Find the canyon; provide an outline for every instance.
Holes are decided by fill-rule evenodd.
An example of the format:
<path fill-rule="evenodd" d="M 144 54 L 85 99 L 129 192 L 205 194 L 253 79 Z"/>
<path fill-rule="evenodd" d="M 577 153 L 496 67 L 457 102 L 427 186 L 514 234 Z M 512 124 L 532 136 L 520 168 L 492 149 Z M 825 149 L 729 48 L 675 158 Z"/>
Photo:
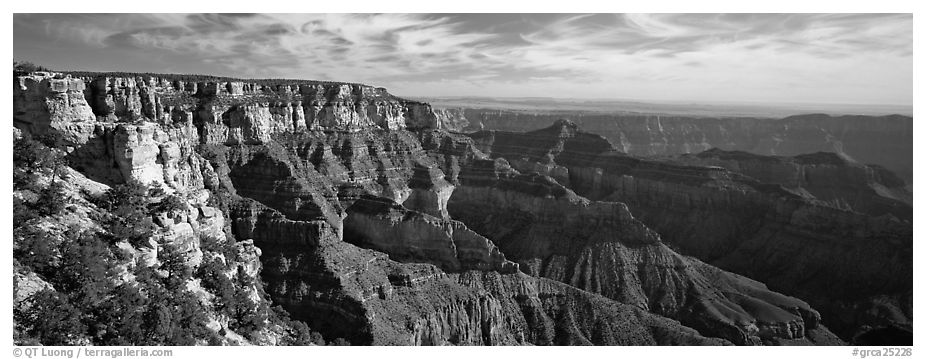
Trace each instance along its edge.
<path fill-rule="evenodd" d="M 108 188 L 131 182 L 182 195 L 189 212 L 157 219 L 170 235 L 141 247 L 130 246 L 142 264 L 158 262 L 149 255 L 165 242 L 181 243 L 192 267 L 202 266 L 204 236 L 237 243 L 241 270 L 261 284 L 246 287 L 251 296 L 276 305 L 329 340 L 341 338 L 354 345 L 842 345 L 849 343 L 896 343 L 912 336 L 912 185 L 912 153 L 904 151 L 903 130 L 911 137 L 913 125 L 898 117 L 876 118 L 863 127 L 857 118 L 805 116 L 767 124 L 758 120 L 732 119 L 693 126 L 682 120 L 613 121 L 605 128 L 565 120 L 531 117 L 529 121 L 467 110 L 435 109 L 426 103 L 398 98 L 384 89 L 359 84 L 282 80 L 197 79 L 182 76 L 35 72 L 14 77 L 14 126 L 18 134 L 56 135 L 55 148 L 65 154 L 68 169 L 88 187 Z M 25 268 L 13 274 L 32 287 L 43 287 L 43 280 Z M 866 158 L 864 148 L 876 140 L 888 143 L 888 153 Z M 530 132 L 485 130 L 530 126 L 548 121 Z M 769 131 L 782 131 L 783 140 L 767 140 Z M 755 154 L 717 150 L 745 149 Z"/>
<path fill-rule="evenodd" d="M 767 283 L 774 289 L 807 300 L 824 314 L 828 324 L 844 336 L 861 335 L 852 331 L 859 327 L 911 327 L 912 224 L 908 216 L 913 207 L 904 202 L 875 194 L 870 203 L 891 202 L 897 206 L 900 216 L 878 209 L 866 213 L 831 205 L 832 202 L 847 203 L 862 195 L 851 187 L 870 185 L 869 190 L 890 186 L 901 193 L 905 186 L 894 177 L 882 182 L 875 177 L 861 178 L 843 175 L 857 169 L 865 173 L 878 173 L 876 169 L 847 164 L 834 155 L 813 154 L 786 159 L 711 150 L 694 156 L 705 162 L 691 160 L 689 155 L 673 161 L 640 159 L 615 150 L 604 137 L 580 131 L 575 123 L 562 119 L 549 128 L 525 133 L 482 131 L 470 135 L 480 149 L 494 157 L 518 158 L 518 167 L 546 172 L 559 177 L 586 198 L 626 203 L 645 224 L 682 252 L 723 268 Z M 823 183 L 818 187 L 781 180 L 794 173 L 776 168 L 789 161 L 797 167 L 803 180 Z M 856 308 L 873 316 L 846 315 L 845 308 Z M 768 172 L 779 174 L 781 178 L 766 177 L 764 183 L 755 179 Z M 729 169 L 745 167 L 748 163 L 756 166 L 740 174 Z M 691 163 L 713 163 L 709 166 L 692 166 Z M 810 193 L 822 191 L 821 200 Z M 882 259 L 871 263 L 869 255 Z"/>

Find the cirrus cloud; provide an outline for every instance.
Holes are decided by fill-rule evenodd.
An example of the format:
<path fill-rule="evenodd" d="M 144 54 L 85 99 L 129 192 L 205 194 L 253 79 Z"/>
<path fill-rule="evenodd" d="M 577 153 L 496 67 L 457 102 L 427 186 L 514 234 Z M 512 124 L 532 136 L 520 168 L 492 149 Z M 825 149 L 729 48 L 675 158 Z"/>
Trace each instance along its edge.
<path fill-rule="evenodd" d="M 908 14 L 14 14 L 14 54 L 17 59 L 34 61 L 57 69 L 197 73 L 241 77 L 284 77 L 361 82 L 386 87 L 396 94 L 412 96 L 540 96 L 702 101 L 884 103 L 908 105 L 912 102 L 912 15 Z"/>

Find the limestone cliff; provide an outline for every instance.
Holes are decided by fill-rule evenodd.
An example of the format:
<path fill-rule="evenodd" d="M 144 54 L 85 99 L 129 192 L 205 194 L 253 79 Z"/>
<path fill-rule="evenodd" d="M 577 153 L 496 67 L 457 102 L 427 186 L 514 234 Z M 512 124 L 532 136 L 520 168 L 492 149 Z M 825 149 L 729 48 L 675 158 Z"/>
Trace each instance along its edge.
<path fill-rule="evenodd" d="M 440 124 L 440 128 L 450 131 L 461 132 L 471 125 L 466 117 L 464 109 L 459 108 L 441 109 L 434 109 L 434 112 Z"/>
<path fill-rule="evenodd" d="M 194 110 L 201 121 L 197 125 L 208 130 L 208 142 L 262 142 L 268 140 L 268 134 L 285 131 L 290 132 L 306 130 L 357 130 L 375 126 L 386 129 L 425 128 L 440 126 L 436 116 L 427 104 L 395 98 L 384 89 L 359 84 L 325 83 L 306 81 L 290 81 L 254 82 L 227 80 L 193 82 L 163 77 L 142 76 L 134 77 L 114 77 L 102 74 L 83 79 L 91 84 L 85 91 L 95 114 L 102 117 L 133 120 L 146 119 L 166 123 L 190 118 Z"/>
<path fill-rule="evenodd" d="M 445 220 L 421 213 L 409 210 L 388 199 L 364 196 L 353 204 L 348 210 L 344 224 L 346 241 L 353 242 L 362 247 L 372 248 L 388 254 L 397 260 L 430 263 L 434 264 L 449 272 L 456 272 L 467 269 L 489 270 L 504 273 L 517 272 L 518 265 L 507 260 L 491 241 L 469 229 L 459 221 Z"/>
<path fill-rule="evenodd" d="M 27 75 L 17 76 L 14 80 L 13 93 L 13 120 L 16 127 L 38 134 L 43 134 L 51 130 L 55 130 L 65 133 L 74 135 L 78 138 L 85 137 L 88 127 L 92 130 L 92 123 L 95 119 L 93 114 L 84 96 L 86 86 L 83 81 L 59 74 L 43 72 L 39 72 Z"/>

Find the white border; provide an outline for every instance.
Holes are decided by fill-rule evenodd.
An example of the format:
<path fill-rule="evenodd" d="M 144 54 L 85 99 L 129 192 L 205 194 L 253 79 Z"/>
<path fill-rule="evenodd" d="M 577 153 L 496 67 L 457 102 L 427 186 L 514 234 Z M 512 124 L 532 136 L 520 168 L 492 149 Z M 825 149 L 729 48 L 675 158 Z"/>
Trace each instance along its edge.
<path fill-rule="evenodd" d="M 676 0 L 617 2 L 574 0 L 544 4 L 503 2 L 498 0 L 469 0 L 450 2 L 431 0 L 288 1 L 276 0 L 244 1 L 191 1 L 187 0 L 133 1 L 18 1 L 12 4 L 12 11 L 6 18 L 5 50 L 8 63 L 12 62 L 12 12 L 211 12 L 352 12 L 893 12 L 914 13 L 914 56 L 922 53 L 923 20 L 917 18 L 919 7 L 915 1 L 816 1 L 784 0 L 760 2 L 703 0 L 692 1 Z M 175 358 L 190 358 L 204 355 L 251 359 L 266 354 L 285 357 L 368 356 L 379 358 L 471 358 L 483 356 L 573 358 L 586 356 L 643 358 L 681 355 L 690 358 L 776 358 L 791 356 L 798 357 L 853 358 L 850 347 L 738 347 L 734 348 L 622 347 L 562 347 L 546 348 L 512 347 L 440 348 L 378 347 L 351 347 L 191 348 L 175 348 Z M 10 192 L 5 192 L 2 245 L 4 267 L 12 274 L 12 208 Z M 914 64 L 914 118 L 921 112 L 923 85 L 922 71 Z M 916 131 L 917 124 L 914 119 L 914 158 L 915 188 L 919 188 L 919 159 L 923 158 L 924 145 Z M 7 345 L 7 354 L 12 350 L 12 313 L 8 309 L 0 337 Z M 12 134 L 8 127 L 6 145 L 0 147 L 4 160 L 4 173 L 12 173 L 11 152 Z M 12 308 L 12 276 L 8 276 L 7 292 L 3 297 L 3 308 Z M 3 89 L 5 113 L 12 111 L 12 92 L 9 85 Z M 914 298 L 917 304 L 923 296 L 922 287 L 914 279 Z M 12 178 L 8 175 L 2 178 L 5 188 L 12 188 Z M 923 258 L 920 252 L 923 245 L 914 245 L 914 258 Z M 915 336 L 914 352 L 921 346 L 922 336 Z M 914 223 L 923 223 L 921 212 L 915 212 Z M 914 241 L 919 240 L 922 230 L 914 227 Z M 923 208 L 923 201 L 916 198 L 914 207 Z M 12 74 L 7 71 L 8 84 L 12 81 Z M 915 279 L 921 268 L 915 265 Z"/>

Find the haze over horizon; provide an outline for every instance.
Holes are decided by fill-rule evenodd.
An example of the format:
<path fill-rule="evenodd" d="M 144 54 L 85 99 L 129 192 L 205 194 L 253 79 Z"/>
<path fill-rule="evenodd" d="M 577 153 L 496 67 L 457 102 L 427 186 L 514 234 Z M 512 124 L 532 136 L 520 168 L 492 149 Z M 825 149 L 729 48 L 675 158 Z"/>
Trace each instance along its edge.
<path fill-rule="evenodd" d="M 14 58 L 61 70 L 191 73 L 244 78 L 295 78 L 355 82 L 385 87 L 393 94 L 410 97 L 538 97 L 660 101 L 863 104 L 912 106 L 912 14 L 379 14 L 14 14 Z"/>

